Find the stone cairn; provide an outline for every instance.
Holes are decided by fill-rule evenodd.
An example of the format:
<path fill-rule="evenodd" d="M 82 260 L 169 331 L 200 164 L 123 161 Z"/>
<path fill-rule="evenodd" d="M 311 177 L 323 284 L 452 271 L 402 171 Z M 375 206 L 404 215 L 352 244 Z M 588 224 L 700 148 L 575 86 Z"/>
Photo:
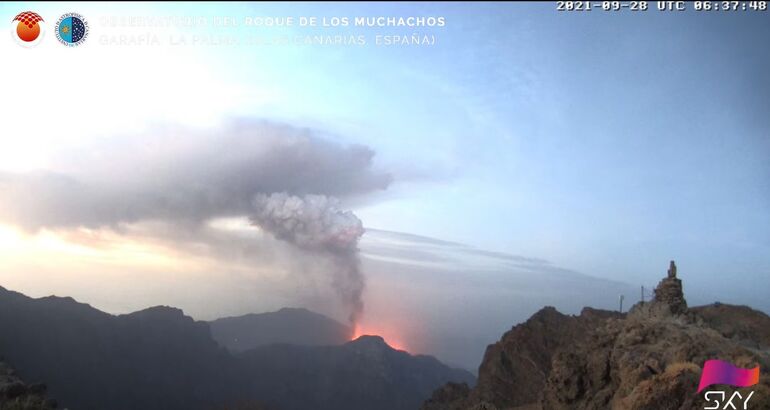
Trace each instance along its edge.
<path fill-rule="evenodd" d="M 677 278 L 677 268 L 675 262 L 671 260 L 667 277 L 661 280 L 654 291 L 654 297 L 653 304 L 657 305 L 662 308 L 666 308 L 670 313 L 677 314 L 684 314 L 687 310 L 687 304 L 683 294 L 682 281 Z"/>

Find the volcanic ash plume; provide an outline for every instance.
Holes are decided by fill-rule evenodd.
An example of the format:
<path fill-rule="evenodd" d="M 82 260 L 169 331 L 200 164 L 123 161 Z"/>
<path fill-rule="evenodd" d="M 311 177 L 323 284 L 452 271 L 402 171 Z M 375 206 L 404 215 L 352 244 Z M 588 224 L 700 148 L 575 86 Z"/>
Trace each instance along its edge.
<path fill-rule="evenodd" d="M 364 279 L 360 269 L 360 263 L 357 244 L 364 231 L 361 221 L 352 212 L 339 209 L 337 199 L 321 195 L 294 196 L 284 193 L 274 193 L 269 195 L 259 194 L 253 200 L 254 210 L 250 218 L 252 223 L 271 233 L 278 239 L 288 242 L 308 251 L 324 253 L 333 259 L 335 267 L 332 277 L 332 284 L 342 300 L 343 305 L 351 312 L 349 318 L 351 325 L 355 325 L 363 309 L 362 293 L 364 288 Z"/>

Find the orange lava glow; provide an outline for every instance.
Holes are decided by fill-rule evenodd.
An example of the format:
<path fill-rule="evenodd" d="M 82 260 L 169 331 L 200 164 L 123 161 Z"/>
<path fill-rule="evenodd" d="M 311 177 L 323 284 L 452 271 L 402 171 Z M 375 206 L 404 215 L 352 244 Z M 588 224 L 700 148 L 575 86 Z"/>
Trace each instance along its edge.
<path fill-rule="evenodd" d="M 354 340 L 362 336 L 381 336 L 389 346 L 397 350 L 408 351 L 407 347 L 403 341 L 398 335 L 399 334 L 391 329 L 373 327 L 359 324 L 356 327 L 351 340 Z"/>

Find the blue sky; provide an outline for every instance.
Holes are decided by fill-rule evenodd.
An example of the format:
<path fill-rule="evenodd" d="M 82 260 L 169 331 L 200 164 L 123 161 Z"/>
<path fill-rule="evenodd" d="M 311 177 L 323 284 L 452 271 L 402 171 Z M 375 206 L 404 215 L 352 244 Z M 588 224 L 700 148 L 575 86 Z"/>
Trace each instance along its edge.
<path fill-rule="evenodd" d="M 0 81 L 6 91 L 21 83 L 41 98 L 36 116 L 8 106 L 0 133 L 5 145 L 4 168 L 27 171 L 47 167 L 57 152 L 114 134 L 129 135 L 166 122 L 211 130 L 233 118 L 267 119 L 322 131 L 328 140 L 366 145 L 375 152 L 373 167 L 394 177 L 389 189 L 344 199 L 368 227 L 415 234 L 542 260 L 588 275 L 652 288 L 665 273 L 669 259 L 677 259 L 691 305 L 720 301 L 745 304 L 770 311 L 766 296 L 770 286 L 770 121 L 770 22 L 767 12 L 622 12 L 558 13 L 554 4 L 487 3 L 351 4 L 82 4 L 42 4 L 33 6 L 52 24 L 60 13 L 76 10 L 91 20 L 91 36 L 85 45 L 69 50 L 57 44 L 50 26 L 47 41 L 35 49 L 22 49 L 8 40 L 0 44 L 8 72 Z M 446 27 L 418 29 L 239 28 L 117 29 L 100 25 L 102 16 L 227 16 L 445 16 Z M 102 40 L 145 33 L 246 36 L 363 34 L 369 38 L 366 46 L 118 46 Z M 375 34 L 410 34 L 415 31 L 437 36 L 434 46 L 383 47 L 373 44 Z M 59 87 L 77 87 L 80 110 L 64 115 L 51 100 Z M 0 13 L 6 19 L 32 6 L 22 3 L 3 3 Z M 21 140 L 19 131 L 33 120 L 38 132 Z M 70 79 L 50 67 L 58 67 L 67 60 Z M 6 62 L 28 60 L 28 66 Z M 60 134 L 62 128 L 79 130 Z"/>
<path fill-rule="evenodd" d="M 756 283 L 767 284 L 770 273 L 770 101 L 770 49 L 762 45 L 770 38 L 767 13 L 730 13 L 556 13 L 551 4 L 349 5 L 300 7 L 303 13 L 321 15 L 404 14 L 445 15 L 448 23 L 435 47 L 386 49 L 374 47 L 310 48 L 272 53 L 226 50 L 239 58 L 238 78 L 282 85 L 292 98 L 289 106 L 275 107 L 277 116 L 319 124 L 377 149 L 379 161 L 402 175 L 387 199 L 358 210 L 367 225 L 443 238 L 512 253 L 545 258 L 580 271 L 639 284 L 654 285 L 668 259 L 678 259 L 697 300 L 763 301 L 764 296 L 756 291 Z M 293 5 L 249 9 L 253 13 L 269 10 L 279 15 L 295 12 Z"/>

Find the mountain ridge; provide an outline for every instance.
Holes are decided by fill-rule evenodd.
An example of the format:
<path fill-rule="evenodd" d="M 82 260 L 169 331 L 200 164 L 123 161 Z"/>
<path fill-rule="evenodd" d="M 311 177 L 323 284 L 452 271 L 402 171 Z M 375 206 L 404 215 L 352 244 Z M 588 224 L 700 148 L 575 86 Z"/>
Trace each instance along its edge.
<path fill-rule="evenodd" d="M 459 383 L 449 383 L 438 389 L 422 406 L 422 410 L 582 410 L 611 408 L 615 410 L 688 410 L 703 409 L 707 404 L 703 395 L 696 393 L 703 363 L 709 359 L 727 360 L 737 366 L 745 368 L 760 366 L 762 374 L 770 370 L 770 316 L 748 307 L 719 304 L 688 308 L 683 293 L 681 280 L 677 278 L 675 265 L 672 261 L 668 276 L 662 279 L 651 302 L 637 304 L 626 314 L 584 308 L 580 315 L 572 316 L 562 314 L 551 307 L 544 307 L 525 322 L 515 326 L 496 343 L 488 346 L 480 367 L 477 385 L 473 388 Z M 757 385 L 741 390 L 745 397 L 748 391 L 756 391 L 751 408 L 770 408 L 770 381 L 764 377 Z M 727 386 L 715 386 L 729 395 L 737 389 Z"/>
<path fill-rule="evenodd" d="M 208 322 L 211 328 L 212 338 L 232 352 L 236 353 L 262 346 L 279 343 L 285 343 L 299 345 L 341 345 L 351 340 L 353 333 L 351 328 L 324 315 L 302 308 L 292 308 L 286 307 L 276 311 L 260 313 L 251 313 L 239 316 L 224 317 Z"/>
<path fill-rule="evenodd" d="M 156 306 L 124 315 L 111 315 L 70 298 L 55 297 L 33 298 L 2 288 L 0 292 L 0 355 L 13 364 L 19 375 L 25 379 L 46 382 L 49 394 L 65 407 L 80 410 L 195 410 L 246 408 L 298 410 L 307 408 L 352 410 L 360 408 L 385 409 L 414 409 L 429 396 L 433 389 L 450 380 L 473 382 L 472 374 L 460 370 L 452 369 L 430 356 L 414 356 L 371 338 L 351 341 L 341 345 L 311 346 L 280 344 L 263 346 L 233 354 L 214 340 L 208 323 L 194 320 L 179 309 L 166 306 Z"/>

